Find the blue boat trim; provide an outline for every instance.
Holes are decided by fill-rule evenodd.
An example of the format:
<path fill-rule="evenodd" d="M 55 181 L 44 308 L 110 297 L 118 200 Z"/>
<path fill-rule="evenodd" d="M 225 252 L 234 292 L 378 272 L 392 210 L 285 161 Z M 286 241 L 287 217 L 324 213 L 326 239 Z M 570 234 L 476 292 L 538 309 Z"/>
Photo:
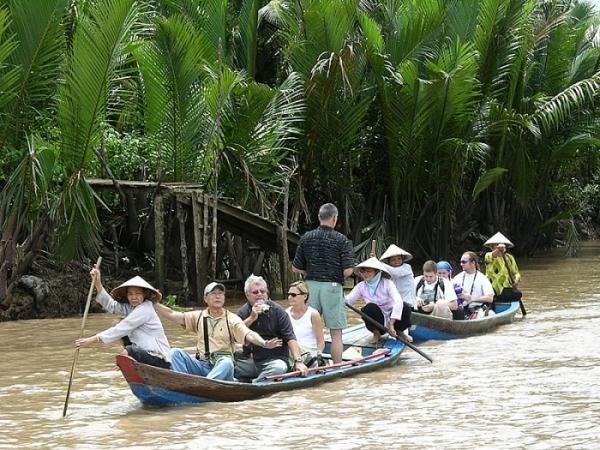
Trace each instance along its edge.
<path fill-rule="evenodd" d="M 466 338 L 473 335 L 485 333 L 494 329 L 498 326 L 512 321 L 520 306 L 519 301 L 515 301 L 508 304 L 500 304 L 496 305 L 496 315 L 474 320 L 461 321 L 438 318 L 432 318 L 428 316 L 413 314 L 413 320 L 418 322 L 421 316 L 424 320 L 428 320 L 433 326 L 427 326 L 418 323 L 412 326 L 409 333 L 415 341 L 436 340 L 450 340 Z M 452 332 L 447 329 L 455 328 L 461 332 Z"/>
<path fill-rule="evenodd" d="M 323 372 L 312 373 L 307 376 L 265 381 L 254 384 L 213 380 L 186 374 L 182 374 L 142 364 L 126 356 L 117 356 L 117 363 L 129 384 L 131 391 L 143 404 L 158 407 L 185 404 L 195 404 L 219 401 L 238 401 L 256 398 L 278 392 L 313 386 L 331 380 L 384 368 L 396 363 L 404 347 L 403 343 L 394 339 L 387 339 L 382 346 L 391 350 L 388 354 L 373 359 Z M 344 338 L 360 336 L 366 333 L 363 325 L 344 330 Z M 345 347 L 360 347 L 364 356 L 371 355 L 376 348 L 349 344 Z"/>

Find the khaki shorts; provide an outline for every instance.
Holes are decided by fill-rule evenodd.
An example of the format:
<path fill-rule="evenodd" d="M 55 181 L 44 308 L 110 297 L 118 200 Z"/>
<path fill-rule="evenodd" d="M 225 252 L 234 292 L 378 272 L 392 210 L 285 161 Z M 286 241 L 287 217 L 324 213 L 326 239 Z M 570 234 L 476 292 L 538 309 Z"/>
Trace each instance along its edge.
<path fill-rule="evenodd" d="M 334 282 L 323 282 L 311 280 L 306 281 L 309 291 L 309 297 L 308 304 L 317 310 L 323 316 L 325 327 L 332 329 L 341 329 L 346 328 L 347 322 L 346 309 L 344 303 L 343 287 L 340 283 Z"/>

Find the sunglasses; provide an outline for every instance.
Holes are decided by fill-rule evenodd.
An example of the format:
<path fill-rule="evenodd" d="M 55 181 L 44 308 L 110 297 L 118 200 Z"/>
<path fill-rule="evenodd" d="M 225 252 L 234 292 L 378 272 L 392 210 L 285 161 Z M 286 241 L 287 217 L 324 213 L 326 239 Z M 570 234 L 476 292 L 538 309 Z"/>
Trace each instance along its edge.
<path fill-rule="evenodd" d="M 466 264 L 472 262 L 472 260 L 460 260 L 461 265 L 462 264 Z"/>
<path fill-rule="evenodd" d="M 301 295 L 305 295 L 307 294 L 302 292 L 298 293 L 288 292 L 287 295 L 289 298 L 290 296 L 294 298 L 297 296 Z"/>
<path fill-rule="evenodd" d="M 259 289 L 261 290 L 256 290 L 250 291 L 251 294 L 256 295 L 261 294 L 265 294 L 267 291 L 263 289 Z"/>

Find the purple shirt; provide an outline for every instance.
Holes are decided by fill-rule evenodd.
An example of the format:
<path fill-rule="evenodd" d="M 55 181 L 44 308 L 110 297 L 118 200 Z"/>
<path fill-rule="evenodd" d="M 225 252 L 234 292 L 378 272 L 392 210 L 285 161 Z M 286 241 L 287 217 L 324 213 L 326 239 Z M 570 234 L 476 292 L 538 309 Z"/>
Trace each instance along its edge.
<path fill-rule="evenodd" d="M 374 294 L 370 293 L 367 283 L 363 281 L 357 284 L 350 293 L 345 296 L 346 302 L 352 305 L 358 300 L 362 298 L 367 303 L 374 303 L 380 307 L 385 317 L 385 326 L 389 321 L 390 317 L 399 321 L 402 316 L 403 303 L 402 299 L 393 282 L 383 276 L 378 284 Z"/>

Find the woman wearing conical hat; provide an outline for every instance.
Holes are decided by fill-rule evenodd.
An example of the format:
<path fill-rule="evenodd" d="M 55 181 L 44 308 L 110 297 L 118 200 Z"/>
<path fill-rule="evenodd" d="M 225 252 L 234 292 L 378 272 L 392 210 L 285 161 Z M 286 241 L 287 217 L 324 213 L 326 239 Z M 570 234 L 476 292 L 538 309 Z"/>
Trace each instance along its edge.
<path fill-rule="evenodd" d="M 109 344 L 127 336 L 131 344 L 127 345 L 121 354 L 130 356 L 140 362 L 151 365 L 164 368 L 170 368 L 170 347 L 161 322 L 153 306 L 153 302 L 158 302 L 162 297 L 161 293 L 139 276 L 134 277 L 112 290 L 111 295 L 107 293 L 102 284 L 100 270 L 95 266 L 89 273 L 95 281 L 95 287 L 97 292 L 96 301 L 109 313 L 122 315 L 126 317 L 112 327 L 88 338 L 81 338 L 76 341 L 76 347 L 85 347 L 98 342 Z"/>
<path fill-rule="evenodd" d="M 380 258 L 391 277 L 392 281 L 395 285 L 404 302 L 408 303 L 413 308 L 416 300 L 414 289 L 414 274 L 412 269 L 408 262 L 413 258 L 410 253 L 392 243 Z"/>
<path fill-rule="evenodd" d="M 404 307 L 402 299 L 394 284 L 390 279 L 390 275 L 385 265 L 374 256 L 357 265 L 357 269 L 363 280 L 356 285 L 350 293 L 345 296 L 346 302 L 351 305 L 360 299 L 364 300 L 366 305 L 362 308 L 362 312 L 387 328 L 389 335 L 395 337 L 401 333 L 406 334 L 402 337 L 409 341 L 413 339 L 404 332 L 410 325 L 410 307 Z M 381 333 L 369 322 L 365 321 L 367 329 L 373 333 L 374 337 L 378 342 Z"/>
<path fill-rule="evenodd" d="M 515 246 L 502 233 L 498 232 L 483 244 L 493 250 L 485 254 L 485 262 L 486 266 L 485 271 L 487 277 L 491 280 L 496 296 L 496 301 L 508 301 L 519 300 L 522 296 L 521 292 L 517 288 L 521 278 L 518 266 L 513 256 L 507 252 L 507 248 Z"/>

